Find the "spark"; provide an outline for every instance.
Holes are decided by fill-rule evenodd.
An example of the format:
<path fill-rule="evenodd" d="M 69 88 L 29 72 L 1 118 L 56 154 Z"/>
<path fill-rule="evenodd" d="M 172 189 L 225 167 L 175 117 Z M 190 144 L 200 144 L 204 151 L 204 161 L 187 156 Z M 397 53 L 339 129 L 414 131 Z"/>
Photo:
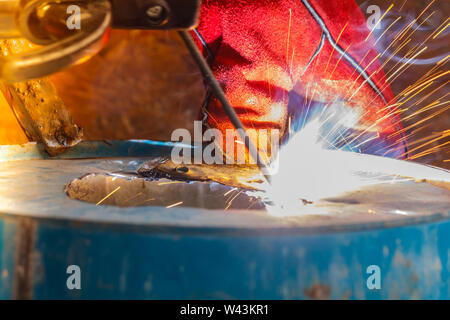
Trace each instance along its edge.
<path fill-rule="evenodd" d="M 339 136 L 338 140 L 351 148 L 353 142 L 367 132 L 375 132 L 375 136 L 370 137 L 359 143 L 356 147 L 377 139 L 379 134 L 376 128 L 380 122 L 384 121 L 393 115 L 400 115 L 405 121 L 428 111 L 432 110 L 432 114 L 404 128 L 393 133 L 389 137 L 395 138 L 396 142 L 391 145 L 391 150 L 397 147 L 397 143 L 405 139 L 405 132 L 407 131 L 408 140 L 419 136 L 417 132 L 424 133 L 423 129 L 432 126 L 427 121 L 445 112 L 450 108 L 449 101 L 444 99 L 447 94 L 430 103 L 426 99 L 449 83 L 442 84 L 441 80 L 448 75 L 450 71 L 442 70 L 450 55 L 447 55 L 432 67 L 411 85 L 407 86 L 381 109 L 376 113 L 385 112 L 381 117 L 363 131 L 344 136 L 339 130 L 339 126 L 335 125 L 325 134 L 325 138 Z M 419 20 L 436 0 L 432 0 L 414 21 L 410 23 L 394 36 L 393 40 L 382 54 L 374 55 L 369 55 L 370 50 L 364 55 L 363 60 L 367 57 L 374 57 L 370 63 L 365 66 L 365 71 L 379 59 L 389 54 L 380 67 L 376 64 L 376 69 L 370 76 L 382 71 L 388 62 L 402 52 L 403 57 L 387 72 L 382 91 L 403 74 L 414 62 L 417 57 L 425 52 L 429 48 L 424 44 L 431 38 L 435 39 L 448 28 L 447 20 L 437 28 L 430 32 L 426 40 L 415 46 L 407 44 L 412 43 L 412 35 L 417 36 L 416 31 L 437 12 L 431 12 L 414 28 L 414 23 Z M 308 82 L 305 92 L 305 101 L 306 113 L 300 130 L 283 149 L 280 153 L 291 155 L 293 159 L 298 154 L 298 150 L 307 150 L 303 163 L 307 167 L 308 158 L 311 163 L 310 168 L 318 166 L 317 160 L 321 160 L 320 156 L 325 144 L 319 130 L 325 124 L 334 121 L 331 115 L 324 120 L 317 124 L 315 120 L 307 120 L 308 113 L 316 94 L 316 88 L 320 85 Z M 285 201 L 298 201 L 298 197 L 291 197 L 290 191 L 297 192 L 298 180 L 293 182 L 292 190 L 286 187 L 287 179 L 291 178 L 292 173 L 301 170 L 302 174 L 298 175 L 308 182 L 308 169 L 298 167 L 298 161 L 293 161 L 291 171 L 281 166 L 283 178 L 275 178 L 274 184 L 267 193 L 276 200 Z M 450 141 L 441 141 L 449 137 L 449 129 L 417 140 L 412 140 L 409 144 L 412 148 L 408 151 L 412 154 L 411 159 L 416 159 L 448 147 Z M 327 195 L 327 190 L 312 190 L 313 186 L 308 185 L 300 193 L 313 199 Z M 331 161 L 334 167 L 338 165 L 346 165 L 346 163 L 339 164 L 336 159 L 340 159 L 342 151 L 336 151 L 340 153 L 328 153 L 338 156 L 329 158 L 323 165 L 326 171 Z M 398 17 L 376 40 L 375 44 L 387 35 L 387 31 L 393 27 L 402 17 Z M 294 49 L 291 56 L 289 57 L 289 46 L 290 39 L 288 33 L 288 42 L 286 52 L 286 56 L 290 58 L 290 70 L 292 74 L 292 65 L 294 57 Z M 232 199 L 228 203 L 226 210 L 230 207 L 232 202 L 239 194 L 234 194 L 234 190 L 229 190 L 224 196 L 232 195 Z M 325 71 L 333 67 L 330 62 L 334 53 L 334 49 L 328 58 Z M 341 54 L 330 73 L 330 77 L 333 75 L 342 58 Z M 358 84 L 360 76 L 353 77 L 354 71 L 350 79 L 354 80 L 351 89 Z M 351 183 L 352 178 L 335 179 L 340 183 Z M 392 4 L 378 21 L 377 26 L 386 15 L 388 11 L 392 9 Z M 341 191 L 345 189 L 340 185 L 335 185 L 336 189 L 328 191 Z M 359 91 L 360 87 L 355 92 L 348 90 L 351 99 Z M 347 23 L 340 32 L 338 39 L 339 41 L 348 23 Z M 325 142 L 333 146 L 337 139 L 331 142 L 325 139 Z M 312 176 L 310 181 L 316 181 L 318 177 Z M 358 120 L 363 118 L 364 114 L 358 114 Z M 404 0 L 401 6 L 401 10 L 408 0 Z M 289 118 L 288 127 L 290 132 L 291 123 Z M 320 188 L 326 185 L 325 189 L 329 187 L 325 182 Z M 371 36 L 373 29 L 367 37 L 366 41 Z M 319 59 L 312 65 L 316 67 Z M 322 108 L 321 117 L 326 109 Z M 351 44 L 344 51 L 349 51 Z M 387 52 L 392 47 L 393 53 Z M 329 106 L 334 103 L 328 103 L 324 106 Z M 421 104 L 426 101 L 425 106 Z M 398 108 L 403 105 L 407 107 Z M 443 162 L 450 161 L 449 158 Z M 291 29 L 289 24 L 289 34 Z M 380 98 L 376 97 L 372 101 Z M 277 184 L 279 188 L 276 190 Z M 281 194 L 283 192 L 289 194 Z"/>
<path fill-rule="evenodd" d="M 398 18 L 392 22 L 383 32 L 378 38 L 375 42 L 374 45 L 378 44 L 377 43 L 385 34 L 393 25 L 401 19 L 401 16 L 398 16 L 400 17 L 396 17 Z M 370 51 L 369 49 L 368 53 Z"/>
<path fill-rule="evenodd" d="M 439 37 L 439 34 L 443 32 L 450 24 L 449 22 L 444 28 L 442 28 L 435 36 L 434 35 L 432 39 L 435 39 L 438 35 Z"/>
<path fill-rule="evenodd" d="M 358 148 L 363 145 L 369 142 L 379 138 L 380 136 L 378 132 L 377 133 L 375 136 L 369 138 L 355 146 L 355 148 Z"/>
<path fill-rule="evenodd" d="M 394 43 L 400 40 L 405 36 L 414 23 L 423 15 L 434 2 L 436 0 L 432 0 L 422 12 L 413 20 L 411 22 L 400 34 L 402 35 L 397 38 L 398 39 L 394 39 L 393 43 Z"/>
<path fill-rule="evenodd" d="M 334 73 L 334 72 L 339 64 L 343 57 L 348 51 L 348 50 L 351 46 L 352 44 L 350 43 L 340 56 L 333 69 L 331 73 L 330 74 L 329 78 L 331 79 Z"/>
<path fill-rule="evenodd" d="M 403 49 L 403 47 L 407 45 L 411 40 L 411 39 L 406 40 L 403 44 L 393 51 L 393 52 L 386 60 L 381 66 L 381 68 L 384 68 L 387 63 L 399 52 Z M 386 53 L 389 48 L 389 46 L 380 56 L 380 58 L 383 57 L 385 53 Z M 397 62 L 395 66 L 399 64 L 403 59 L 398 62 Z"/>
<path fill-rule="evenodd" d="M 417 159 L 422 157 L 436 152 L 441 150 L 442 147 L 446 145 L 450 144 L 450 141 L 446 141 L 448 142 L 443 143 L 440 145 L 433 147 L 418 154 L 410 156 L 411 161 L 412 160 Z"/>
<path fill-rule="evenodd" d="M 431 82 L 432 84 L 433 82 L 433 81 L 445 75 L 450 73 L 450 71 L 449 71 L 436 75 L 430 79 L 425 80 L 424 82 L 418 84 L 418 85 L 411 87 L 413 88 L 403 94 L 403 96 L 407 96 L 408 95 L 419 88 Z"/>
<path fill-rule="evenodd" d="M 349 143 L 351 143 L 355 141 L 365 133 L 374 128 L 382 121 L 386 119 L 392 115 L 391 111 L 390 113 L 387 114 L 378 119 L 371 125 L 362 132 L 354 137 Z"/>
<path fill-rule="evenodd" d="M 429 39 L 438 31 L 440 27 L 446 23 L 450 18 L 447 18 L 444 22 L 433 31 L 427 38 L 418 45 L 415 47 L 419 47 L 423 45 L 428 42 Z"/>
<path fill-rule="evenodd" d="M 356 95 L 367 81 L 372 78 L 372 76 L 376 73 L 374 72 L 370 75 L 369 75 L 368 79 L 365 79 L 357 90 L 353 92 L 349 99 L 350 100 Z M 365 68 L 364 71 L 365 71 L 369 68 L 371 64 L 377 60 L 380 55 L 379 53 Z M 357 77 L 359 78 L 361 75 L 361 74 Z"/>
<path fill-rule="evenodd" d="M 347 21 L 343 28 L 341 30 L 338 36 L 336 41 L 336 45 L 338 44 L 341 37 L 349 22 Z M 330 62 L 332 56 L 333 56 L 335 49 L 334 45 L 331 52 L 331 53 L 329 57 L 326 65 L 325 70 L 324 72 L 326 73 L 328 69 L 328 66 Z"/>
<path fill-rule="evenodd" d="M 400 51 L 411 39 L 408 40 L 408 41 L 399 48 L 395 50 L 394 51 L 390 56 L 377 70 L 372 73 L 372 76 L 377 73 L 384 68 L 385 65 L 394 57 L 396 53 Z M 383 57 L 392 44 L 392 42 L 384 51 L 382 54 L 378 54 L 376 58 L 371 61 L 365 68 L 364 71 L 366 71 L 369 66 L 378 58 L 379 58 Z M 352 92 L 353 87 L 354 87 L 361 76 L 361 74 L 359 74 L 355 79 L 352 84 L 349 90 L 349 93 Z M 386 84 L 381 90 L 382 92 L 388 85 L 388 84 L 385 80 Z M 395 68 L 400 62 L 399 62 L 393 67 Z M 369 50 L 366 54 L 366 56 L 371 51 Z M 355 71 L 354 71 L 351 76 L 352 78 L 355 72 Z M 363 84 L 365 83 L 364 81 Z"/>
<path fill-rule="evenodd" d="M 439 104 L 440 100 L 437 100 L 433 102 L 417 111 L 408 116 L 402 119 L 405 120 L 406 120 L 416 116 L 420 114 L 425 111 L 427 111 L 434 108 L 450 103 L 450 101 L 445 101 Z"/>
<path fill-rule="evenodd" d="M 414 29 L 408 36 L 410 39 L 414 33 L 431 17 L 435 12 L 434 10 L 433 12 L 424 19 L 421 23 L 417 25 Z M 423 43 L 422 43 L 417 46 L 423 45 Z"/>
<path fill-rule="evenodd" d="M 404 1 L 401 6 L 399 10 L 399 13 L 401 11 L 405 4 L 406 4 L 407 0 L 404 0 Z"/>
<path fill-rule="evenodd" d="M 446 179 L 444 173 L 438 172 L 432 172 L 426 167 L 420 167 L 416 164 L 407 164 L 394 159 L 365 155 L 358 155 L 353 152 L 345 152 L 341 150 L 326 150 L 320 142 L 320 131 L 321 121 L 318 117 L 312 120 L 289 141 L 280 152 L 280 169 L 272 178 L 272 183 L 264 187 L 266 197 L 265 202 L 269 214 L 273 216 L 282 217 L 299 214 L 304 211 L 306 204 L 298 199 L 305 199 L 313 202 L 342 194 L 352 190 L 358 190 L 362 187 L 378 183 L 391 177 L 399 181 L 428 178 Z M 368 171 L 376 173 L 373 177 L 362 176 L 357 173 Z M 298 150 L 308 150 L 302 155 L 300 167 L 298 164 Z M 319 208 L 316 206 L 310 206 L 307 211 L 312 212 Z M 399 180 L 395 176 L 405 177 Z M 300 178 L 304 183 L 299 183 Z M 317 168 L 322 168 L 318 172 Z"/>
<path fill-rule="evenodd" d="M 171 184 L 180 183 L 184 183 L 184 181 L 170 181 L 168 182 L 164 182 L 158 183 L 158 186 L 166 185 Z"/>
<path fill-rule="evenodd" d="M 309 101 L 306 109 L 306 113 L 303 124 L 302 125 L 302 129 L 306 124 L 306 119 L 308 114 L 314 97 L 317 91 L 315 86 L 313 89 L 313 92 L 311 96 L 310 101 Z"/>
<path fill-rule="evenodd" d="M 118 191 L 121 187 L 120 186 L 118 187 L 106 196 L 96 204 L 97 206 L 101 204 L 102 203 L 113 194 Z"/>
<path fill-rule="evenodd" d="M 388 146 L 386 147 L 384 146 L 380 148 L 382 149 L 377 150 L 377 153 L 385 149 L 386 149 L 382 156 L 386 156 L 389 153 L 393 151 L 398 144 L 399 143 L 403 140 L 401 139 L 397 139 L 397 140 Z M 412 144 L 409 139 L 417 133 L 429 126 L 429 124 L 427 124 L 425 125 L 420 127 L 413 130 L 407 135 L 405 135 L 404 139 L 408 139 L 410 147 Z M 421 141 L 424 141 L 428 139 L 428 137 L 423 140 Z M 377 144 L 380 145 L 380 143 Z"/>
<path fill-rule="evenodd" d="M 431 115 L 422 119 L 407 127 L 394 133 L 389 136 L 390 137 L 403 133 L 411 128 L 412 128 L 425 122 L 442 113 L 448 110 L 450 107 L 446 107 L 448 108 L 443 108 L 440 110 L 439 110 Z"/>
<path fill-rule="evenodd" d="M 410 66 L 409 62 L 414 59 L 425 51 L 428 47 L 425 47 L 417 53 L 406 62 L 400 67 L 390 76 L 388 77 L 386 81 L 389 82 L 392 77 L 400 71 L 406 66 L 407 66 L 402 72 L 402 73 Z"/>
<path fill-rule="evenodd" d="M 395 97 L 394 99 L 398 99 L 406 92 L 412 88 L 419 85 L 423 82 L 428 80 L 427 76 L 429 76 L 429 74 L 438 66 L 435 66 L 423 76 L 419 79 L 412 85 L 411 85 L 406 88 Z M 441 88 L 443 85 L 439 87 L 431 92 L 426 96 L 419 101 L 414 104 L 417 104 L 423 102 L 426 98 L 437 90 Z M 431 77 L 433 76 L 432 74 Z"/>
<path fill-rule="evenodd" d="M 151 198 L 147 199 L 143 201 L 140 203 L 139 202 L 139 206 L 147 202 L 153 201 L 156 199 L 154 198 Z"/>
<path fill-rule="evenodd" d="M 183 201 L 179 202 L 178 202 L 168 206 L 165 207 L 167 208 L 172 208 L 180 205 L 183 204 Z"/>
<path fill-rule="evenodd" d="M 253 199 L 251 199 L 251 203 L 247 208 L 246 210 L 248 210 L 252 207 L 257 203 L 259 203 Z"/>
<path fill-rule="evenodd" d="M 450 55 L 447 55 L 447 56 L 438 62 L 437 65 L 441 64 L 442 62 L 447 60 L 450 56 Z"/>
<path fill-rule="evenodd" d="M 226 196 L 232 192 L 238 189 L 235 187 L 225 193 L 224 196 Z"/>
<path fill-rule="evenodd" d="M 447 137 L 450 136 L 450 130 L 447 130 L 440 134 L 439 135 L 439 136 L 424 143 L 408 151 L 411 153 L 411 154 L 416 151 L 423 148 L 424 147 L 435 142 Z M 409 157 L 411 160 L 417 158 L 416 154 Z M 449 142 L 442 144 L 442 146 L 448 144 Z M 401 157 L 402 157 L 406 155 L 406 153 L 400 156 Z M 434 148 L 436 148 L 435 146 Z"/>
<path fill-rule="evenodd" d="M 379 37 L 375 42 L 374 45 L 383 37 L 387 30 L 389 30 L 397 21 L 401 19 L 401 17 L 398 17 Z M 372 50 L 371 47 L 366 53 L 361 60 L 361 63 L 364 62 L 364 61 L 368 55 Z M 391 43 L 384 51 L 380 56 L 380 58 L 384 56 L 384 55 L 387 51 L 393 44 L 392 41 Z M 352 73 L 350 77 L 351 78 L 352 78 L 356 71 L 356 68 Z M 352 86 L 353 87 L 356 81 L 356 79 Z"/>
<path fill-rule="evenodd" d="M 290 39 L 291 32 L 292 16 L 292 11 L 290 7 L 289 10 L 289 16 L 288 31 L 287 38 L 286 55 L 286 64 L 288 64 L 289 51 Z"/>
<path fill-rule="evenodd" d="M 225 202 L 227 203 L 231 200 L 229 199 L 232 199 L 234 195 L 233 196 L 233 192 L 238 191 L 239 193 L 238 188 L 232 188 L 235 189 L 230 191 L 232 192 L 229 192 L 230 196 L 226 200 Z"/>
<path fill-rule="evenodd" d="M 414 97 L 421 92 L 426 89 L 434 83 L 432 82 L 431 82 L 420 90 L 418 91 L 414 94 L 406 99 L 406 100 L 402 100 L 402 102 L 398 104 L 401 105 L 402 105 Z M 406 98 L 406 96 L 404 97 Z"/>
<path fill-rule="evenodd" d="M 242 190 L 240 190 L 228 203 L 227 207 L 223 210 L 225 210 L 229 209 L 229 208 L 232 204 L 235 199 L 244 191 Z"/>

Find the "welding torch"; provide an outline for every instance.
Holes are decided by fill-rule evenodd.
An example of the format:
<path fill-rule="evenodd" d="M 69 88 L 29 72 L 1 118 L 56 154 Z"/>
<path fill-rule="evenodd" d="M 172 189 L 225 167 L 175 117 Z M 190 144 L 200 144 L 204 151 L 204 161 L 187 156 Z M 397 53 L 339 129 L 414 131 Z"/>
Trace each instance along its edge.
<path fill-rule="evenodd" d="M 85 61 L 98 52 L 106 42 L 110 28 L 160 30 L 177 29 L 180 35 L 198 66 L 204 78 L 242 139 L 250 155 L 260 169 L 266 180 L 270 182 L 268 167 L 249 137 L 235 111 L 226 98 L 225 94 L 206 61 L 187 30 L 194 28 L 197 23 L 201 0 L 37 0 L 1 0 L 0 5 L 0 39 L 9 39 L 24 38 L 36 46 L 33 50 L 0 58 L 0 78 L 7 83 L 17 82 L 49 75 L 71 65 Z"/>

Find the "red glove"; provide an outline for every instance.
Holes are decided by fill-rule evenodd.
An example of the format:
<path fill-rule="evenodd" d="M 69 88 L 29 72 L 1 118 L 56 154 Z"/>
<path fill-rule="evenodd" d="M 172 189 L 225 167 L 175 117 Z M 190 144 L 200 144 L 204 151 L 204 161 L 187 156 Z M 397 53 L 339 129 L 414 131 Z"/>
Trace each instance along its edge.
<path fill-rule="evenodd" d="M 277 128 L 284 134 L 287 128 L 289 93 L 293 89 L 305 99 L 295 107 L 301 112 L 313 104 L 321 103 L 326 108 L 336 102 L 343 104 L 355 112 L 359 119 L 353 127 L 354 131 L 377 136 L 369 145 L 380 145 L 372 150 L 359 147 L 359 151 L 402 157 L 406 155 L 406 143 L 401 133 L 402 127 L 395 108 L 386 106 L 394 104 L 394 98 L 377 58 L 377 53 L 371 36 L 365 41 L 369 33 L 364 16 L 354 0 L 342 0 L 338 1 L 318 0 L 203 0 L 200 16 L 200 23 L 193 35 L 199 47 L 208 59 L 231 104 L 246 128 L 264 129 Z M 234 129 L 219 103 L 213 96 L 204 107 L 203 114 L 206 125 L 220 129 L 225 135 L 225 129 Z M 359 134 L 352 134 L 357 139 Z"/>

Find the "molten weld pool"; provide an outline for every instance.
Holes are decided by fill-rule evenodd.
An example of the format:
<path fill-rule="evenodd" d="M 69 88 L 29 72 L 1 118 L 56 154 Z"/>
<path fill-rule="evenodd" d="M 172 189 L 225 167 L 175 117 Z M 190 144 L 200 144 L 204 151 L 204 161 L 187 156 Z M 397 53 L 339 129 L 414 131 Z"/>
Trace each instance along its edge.
<path fill-rule="evenodd" d="M 215 182 L 191 182 L 162 179 L 144 179 L 134 173 L 142 164 L 153 157 L 169 154 L 172 144 L 148 141 L 124 141 L 120 142 L 84 142 L 65 155 L 55 159 L 45 158 L 40 145 L 0 146 L 0 298 L 50 298 L 229 299 L 373 299 L 450 298 L 450 191 L 448 181 L 387 180 L 335 196 L 304 204 L 288 214 L 275 214 L 261 194 L 238 189 Z M 73 265 L 81 270 L 81 290 L 70 289 L 66 283 L 73 270 Z M 448 178 L 448 172 L 426 167 L 426 171 Z"/>

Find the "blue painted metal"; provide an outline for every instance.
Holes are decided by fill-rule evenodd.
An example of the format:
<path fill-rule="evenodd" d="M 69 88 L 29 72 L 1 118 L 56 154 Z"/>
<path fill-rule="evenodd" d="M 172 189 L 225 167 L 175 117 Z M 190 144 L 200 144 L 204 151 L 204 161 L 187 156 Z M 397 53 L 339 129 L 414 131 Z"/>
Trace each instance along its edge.
<path fill-rule="evenodd" d="M 165 299 L 290 299 L 326 298 L 339 299 L 409 299 L 413 298 L 446 299 L 450 296 L 449 287 L 449 262 L 450 221 L 358 232 L 305 235 L 253 235 L 233 236 L 221 234 L 206 234 L 167 230 L 163 233 L 155 232 L 130 232 L 92 226 L 67 227 L 60 224 L 39 222 L 35 247 L 41 260 L 36 266 L 42 273 L 34 284 L 33 298 L 42 299 L 50 298 Z M 70 291 L 65 288 L 66 275 L 65 270 L 69 264 L 80 265 L 82 272 L 82 291 Z M 366 285 L 367 278 L 366 267 L 376 264 L 381 267 L 381 290 L 369 290 Z"/>
<path fill-rule="evenodd" d="M 62 206 L 62 196 L 57 196 L 55 205 L 44 209 L 38 209 L 38 203 L 30 199 L 28 205 L 37 207 L 33 213 L 13 211 L 0 214 L 0 275 L 8 274 L 0 277 L 0 299 L 23 297 L 39 299 L 57 298 L 70 299 L 118 298 L 155 299 L 307 299 L 311 298 L 354 299 L 450 299 L 450 220 L 447 213 L 442 212 L 427 216 L 375 224 L 322 228 L 269 228 L 270 221 L 254 219 L 256 226 L 245 229 L 246 216 L 223 215 L 224 227 L 208 225 L 208 210 L 183 208 L 179 210 L 175 208 L 162 211 L 157 208 L 148 209 L 90 208 L 85 204 L 71 200 L 71 209 Z M 112 148 L 102 149 L 101 143 L 84 143 L 80 152 L 83 157 L 95 157 L 102 153 L 109 154 L 142 155 L 138 149 L 147 144 L 152 155 L 165 154 L 171 149 L 169 145 L 128 141 L 112 144 Z M 81 267 L 82 290 L 69 290 L 66 286 L 66 267 L 73 264 Z M 381 290 L 369 290 L 366 284 L 369 275 L 365 272 L 369 265 L 378 265 L 381 270 Z M 17 261 L 29 262 L 31 278 L 22 279 L 17 273 Z M 24 225 L 30 230 L 29 249 L 18 240 Z M 12 155 L 13 159 L 29 159 L 39 157 L 40 153 L 35 150 L 30 154 Z M 28 281 L 31 288 L 29 292 L 23 289 L 23 283 Z M 17 151 L 3 149 L 3 154 L 13 154 Z M 197 219 L 205 224 L 196 226 L 191 222 Z M 172 226 L 162 222 L 171 220 L 176 221 Z M 76 152 L 65 156 L 79 157 Z"/>
<path fill-rule="evenodd" d="M 0 221 L 0 300 L 8 299 L 12 299 L 13 295 L 13 286 L 15 247 L 15 236 L 17 233 L 16 224 L 13 219 L 9 219 L 1 218 Z"/>
<path fill-rule="evenodd" d="M 23 160 L 48 159 L 68 159 L 91 158 L 100 157 L 104 158 L 109 157 L 142 157 L 157 156 L 166 153 L 175 145 L 183 145 L 169 142 L 163 142 L 147 140 L 108 141 L 83 141 L 69 150 L 59 155 L 51 157 L 46 153 L 43 144 L 31 143 L 20 145 L 0 145 L 0 161 Z"/>

